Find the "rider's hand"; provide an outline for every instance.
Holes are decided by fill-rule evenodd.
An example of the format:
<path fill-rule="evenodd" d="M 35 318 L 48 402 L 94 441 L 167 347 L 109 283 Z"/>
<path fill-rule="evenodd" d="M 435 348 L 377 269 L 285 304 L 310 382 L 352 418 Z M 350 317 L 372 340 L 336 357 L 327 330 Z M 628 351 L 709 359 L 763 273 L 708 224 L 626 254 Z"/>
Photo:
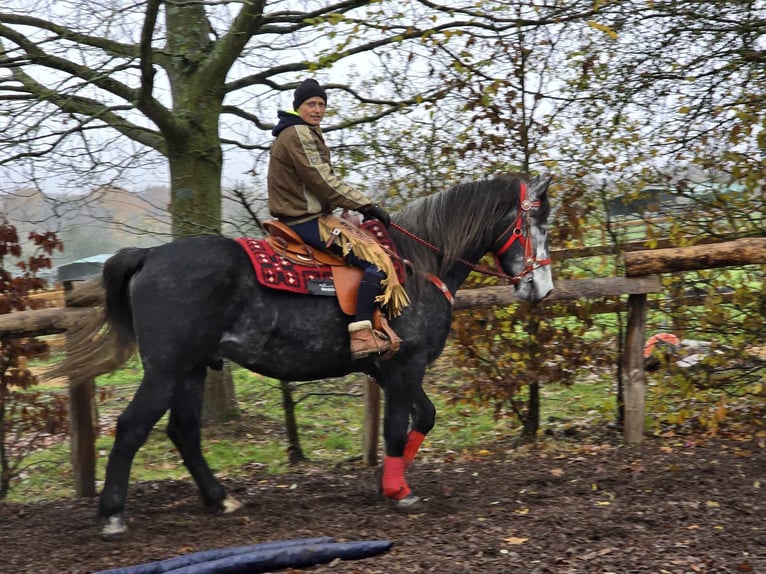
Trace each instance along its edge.
<path fill-rule="evenodd" d="M 357 210 L 367 219 L 373 218 L 379 220 L 385 227 L 389 227 L 391 218 L 387 212 L 377 204 L 369 204 Z"/>

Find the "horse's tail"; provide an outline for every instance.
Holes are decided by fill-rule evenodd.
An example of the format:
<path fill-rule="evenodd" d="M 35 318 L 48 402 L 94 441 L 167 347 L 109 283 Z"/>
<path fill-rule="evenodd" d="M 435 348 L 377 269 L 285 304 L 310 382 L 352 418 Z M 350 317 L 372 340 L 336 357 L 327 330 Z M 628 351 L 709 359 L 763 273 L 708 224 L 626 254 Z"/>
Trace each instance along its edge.
<path fill-rule="evenodd" d="M 134 248 L 127 248 L 119 251 L 105 262 L 102 278 L 105 294 L 105 318 L 109 325 L 115 332 L 121 344 L 132 344 L 135 339 L 129 288 L 131 278 L 142 269 L 148 253 L 148 249 Z"/>
<path fill-rule="evenodd" d="M 56 365 L 43 375 L 46 379 L 64 376 L 69 377 L 71 383 L 79 383 L 118 369 L 134 354 L 136 348 L 129 291 L 130 280 L 143 266 L 148 249 L 128 248 L 120 251 L 108 260 L 104 267 L 101 285 L 103 289 L 103 309 L 95 309 L 90 319 L 68 330 L 67 356 L 64 361 Z"/>

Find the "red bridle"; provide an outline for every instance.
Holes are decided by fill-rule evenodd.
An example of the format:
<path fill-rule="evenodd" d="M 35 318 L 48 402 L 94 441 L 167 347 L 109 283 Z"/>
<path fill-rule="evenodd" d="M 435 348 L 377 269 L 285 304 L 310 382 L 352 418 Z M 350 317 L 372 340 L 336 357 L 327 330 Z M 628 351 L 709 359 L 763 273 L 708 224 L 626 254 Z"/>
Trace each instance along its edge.
<path fill-rule="evenodd" d="M 534 255 L 534 248 L 531 236 L 531 208 L 540 206 L 540 200 L 531 201 L 526 198 L 527 190 L 526 183 L 521 182 L 518 212 L 516 220 L 499 236 L 494 245 L 502 244 L 500 248 L 493 251 L 496 260 L 497 270 L 461 259 L 456 260 L 474 271 L 508 280 L 510 284 L 517 284 L 525 276 L 542 266 L 550 264 L 550 257 L 539 261 Z M 500 263 L 500 257 L 512 246 L 515 241 L 519 241 L 523 245 L 525 268 L 515 276 L 511 276 L 504 272 Z M 439 248 L 393 222 L 389 226 L 424 245 L 437 253 L 442 252 Z M 451 303 L 455 300 L 444 283 L 436 276 L 428 273 L 427 278 L 442 291 Z"/>
<path fill-rule="evenodd" d="M 500 257 L 517 241 L 521 244 L 524 251 L 524 269 L 511 279 L 512 283 L 516 283 L 523 277 L 538 268 L 551 263 L 550 257 L 539 261 L 534 254 L 534 247 L 531 237 L 531 208 L 540 206 L 540 200 L 531 201 L 526 198 L 527 190 L 526 183 L 520 182 L 520 197 L 517 218 L 500 236 L 495 242 L 495 245 L 503 244 L 493 252 L 498 269 L 502 270 L 500 263 Z"/>

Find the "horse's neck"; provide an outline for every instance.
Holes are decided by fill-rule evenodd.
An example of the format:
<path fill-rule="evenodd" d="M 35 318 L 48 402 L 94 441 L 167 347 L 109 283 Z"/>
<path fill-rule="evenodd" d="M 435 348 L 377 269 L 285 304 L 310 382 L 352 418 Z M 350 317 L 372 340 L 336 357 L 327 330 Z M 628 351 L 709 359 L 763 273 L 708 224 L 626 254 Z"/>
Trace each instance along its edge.
<path fill-rule="evenodd" d="M 486 251 L 479 253 L 466 253 L 460 256 L 461 261 L 456 261 L 450 268 L 441 278 L 452 292 L 454 293 L 460 288 L 467 278 L 471 271 L 470 265 L 476 265 Z M 477 252 L 482 250 L 476 249 Z"/>

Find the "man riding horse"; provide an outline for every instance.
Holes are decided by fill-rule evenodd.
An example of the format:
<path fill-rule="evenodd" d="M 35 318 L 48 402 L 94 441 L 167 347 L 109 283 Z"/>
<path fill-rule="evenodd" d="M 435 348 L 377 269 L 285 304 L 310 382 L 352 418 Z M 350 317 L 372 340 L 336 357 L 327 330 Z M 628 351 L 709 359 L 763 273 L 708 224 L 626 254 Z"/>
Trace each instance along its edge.
<path fill-rule="evenodd" d="M 294 92 L 293 111 L 278 111 L 279 122 L 271 132 L 276 138 L 272 144 L 268 172 L 268 204 L 271 215 L 290 227 L 310 246 L 344 255 L 348 263 L 362 269 L 364 274 L 358 290 L 356 314 L 348 326 L 351 354 L 356 359 L 383 354 L 391 348 L 391 341 L 387 335 L 373 327 L 373 315 L 379 303 L 391 306 L 396 315 L 408 299 L 393 273 L 383 271 L 390 268 L 387 254 L 383 250 L 355 240 L 353 230 L 331 214 L 337 208 L 355 210 L 367 218 L 377 219 L 387 227 L 391 223 L 389 214 L 365 195 L 345 183 L 333 170 L 330 151 L 324 140 L 320 125 L 326 111 L 327 94 L 315 79 L 305 79 Z"/>

